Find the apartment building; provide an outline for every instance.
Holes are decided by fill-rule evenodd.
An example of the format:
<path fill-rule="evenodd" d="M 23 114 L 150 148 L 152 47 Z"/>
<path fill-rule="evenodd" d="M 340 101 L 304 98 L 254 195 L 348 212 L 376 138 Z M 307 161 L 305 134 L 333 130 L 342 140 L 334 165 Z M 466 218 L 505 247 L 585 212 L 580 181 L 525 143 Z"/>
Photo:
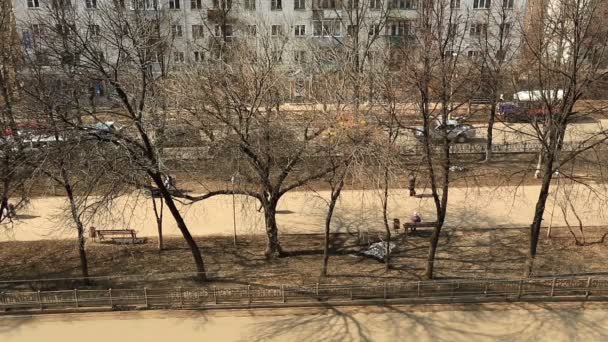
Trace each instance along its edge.
<path fill-rule="evenodd" d="M 162 12 L 165 18 L 164 31 L 171 39 L 171 51 L 164 56 L 175 66 L 197 63 L 214 56 L 214 46 L 218 43 L 229 43 L 236 40 L 254 42 L 263 39 L 284 38 L 276 40 L 282 42 L 276 52 L 275 60 L 296 69 L 307 65 L 314 50 L 338 46 L 344 41 L 356 35 L 366 46 L 368 57 L 372 58 L 374 53 L 384 53 L 392 45 L 415 40 L 419 10 L 423 0 L 12 0 L 23 46 L 27 49 L 34 50 L 32 43 L 42 30 L 42 25 L 37 21 L 48 6 L 69 6 L 78 14 L 92 18 L 106 6 L 122 6 L 128 11 Z M 463 38 L 453 52 L 470 57 L 477 57 L 484 46 L 499 46 L 499 44 L 480 44 L 480 39 L 497 39 L 499 32 L 512 34 L 514 40 L 518 40 L 517 29 L 524 26 L 519 20 L 526 17 L 527 0 L 436 0 L 444 3 L 444 7 L 449 17 L 449 29 L 451 34 Z M 88 22 L 87 30 L 92 34 L 98 33 L 101 28 L 93 22 Z M 297 84 L 291 93 L 299 93 Z M 113 53 L 107 50 L 101 52 L 109 56 Z M 512 43 L 514 48 L 520 44 Z"/>
<path fill-rule="evenodd" d="M 2 87 L 0 94 L 0 101 L 4 102 L 4 96 L 14 97 L 18 96 L 18 89 L 15 76 L 19 57 L 19 40 L 16 29 L 15 20 L 13 15 L 12 4 L 10 1 L 0 1 L 0 87 Z M 4 103 L 0 103 L 1 108 Z"/>
<path fill-rule="evenodd" d="M 285 35 L 295 39 L 317 39 L 346 37 L 356 31 L 388 37 L 400 37 L 414 34 L 419 2 L 428 0 L 163 0 L 120 0 L 121 4 L 132 10 L 155 10 L 164 11 L 171 16 L 171 33 L 176 42 L 176 53 L 183 53 L 184 58 L 179 57 L 179 61 L 195 61 L 204 56 L 195 48 L 202 42 L 215 37 L 230 38 L 243 37 L 249 39 L 264 33 L 273 36 Z M 453 22 L 460 24 L 468 42 L 465 50 L 467 54 L 476 48 L 474 41 L 487 30 L 492 28 L 493 21 L 505 10 L 507 29 L 515 30 L 519 24 L 518 20 L 525 17 L 528 4 L 527 0 L 443 0 L 455 9 Z M 28 44 L 31 36 L 41 27 L 36 26 L 36 17 L 47 7 L 57 3 L 68 4 L 81 13 L 93 13 L 109 3 L 117 3 L 118 0 L 12 0 L 16 18 L 24 43 Z"/>

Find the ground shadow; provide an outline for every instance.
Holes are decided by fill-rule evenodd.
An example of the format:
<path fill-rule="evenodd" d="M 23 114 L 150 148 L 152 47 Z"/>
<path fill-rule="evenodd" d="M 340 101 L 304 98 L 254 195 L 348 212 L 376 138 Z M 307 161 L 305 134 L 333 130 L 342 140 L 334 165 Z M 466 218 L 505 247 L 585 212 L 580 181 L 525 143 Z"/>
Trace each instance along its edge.
<path fill-rule="evenodd" d="M 327 305 L 321 310 L 312 309 L 301 313 L 290 313 L 270 322 L 254 323 L 251 330 L 256 332 L 254 337 L 248 337 L 246 341 L 348 341 L 403 340 L 436 341 L 456 342 L 461 341 L 532 341 L 552 339 L 572 341 L 577 340 L 592 341 L 600 341 L 608 339 L 608 329 L 605 324 L 608 319 L 605 305 L 601 306 L 602 310 L 587 310 L 585 304 L 571 303 L 537 304 L 525 303 L 505 304 L 492 304 L 444 305 L 417 306 L 409 305 L 397 305 L 354 307 L 338 307 Z"/>

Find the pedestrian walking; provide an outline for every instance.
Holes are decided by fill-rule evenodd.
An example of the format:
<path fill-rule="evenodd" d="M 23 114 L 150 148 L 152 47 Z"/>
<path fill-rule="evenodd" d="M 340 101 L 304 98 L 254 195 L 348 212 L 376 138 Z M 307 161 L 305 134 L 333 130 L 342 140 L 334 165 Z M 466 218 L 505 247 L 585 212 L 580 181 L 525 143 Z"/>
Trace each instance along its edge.
<path fill-rule="evenodd" d="M 410 173 L 409 177 L 408 178 L 408 182 L 409 196 L 412 197 L 416 195 L 415 187 L 416 183 L 416 175 L 415 177 L 414 173 Z"/>

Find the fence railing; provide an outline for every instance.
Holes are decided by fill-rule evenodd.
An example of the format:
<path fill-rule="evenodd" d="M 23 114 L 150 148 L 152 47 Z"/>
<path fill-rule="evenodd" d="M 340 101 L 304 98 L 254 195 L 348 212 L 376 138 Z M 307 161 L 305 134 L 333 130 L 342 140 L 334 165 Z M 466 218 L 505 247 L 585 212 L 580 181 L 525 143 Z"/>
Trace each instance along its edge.
<path fill-rule="evenodd" d="M 315 284 L 307 286 L 273 286 L 209 287 L 158 288 L 88 290 L 78 290 L 14 292 L 0 292 L 0 310 L 10 311 L 97 308 L 127 309 L 134 308 L 199 308 L 229 306 L 259 306 L 271 304 L 286 304 L 296 305 L 308 303 L 356 301 L 361 300 L 393 300 L 398 299 L 404 302 L 467 302 L 549 300 L 591 300 L 608 299 L 608 278 L 564 278 L 548 278 L 509 280 L 420 281 L 416 282 L 390 283 L 375 285 L 335 285 Z"/>

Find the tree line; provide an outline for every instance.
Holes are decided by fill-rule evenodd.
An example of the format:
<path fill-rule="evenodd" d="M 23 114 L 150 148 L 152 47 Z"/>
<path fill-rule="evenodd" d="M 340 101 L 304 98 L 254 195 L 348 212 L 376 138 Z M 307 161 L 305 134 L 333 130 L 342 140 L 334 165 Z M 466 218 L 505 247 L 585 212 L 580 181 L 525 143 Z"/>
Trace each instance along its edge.
<path fill-rule="evenodd" d="M 161 199 L 161 207 L 154 201 L 162 250 L 162 212 L 166 207 L 189 247 L 200 279 L 205 279 L 204 251 L 196 244 L 177 203 L 192 203 L 223 195 L 244 195 L 257 201 L 264 216 L 268 258 L 285 256 L 276 218 L 279 201 L 287 193 L 321 180 L 330 190 L 324 230 L 325 238 L 322 274 L 327 275 L 332 216 L 347 180 L 374 180 L 381 195 L 386 246 L 390 249 L 391 232 L 387 204 L 390 191 L 404 174 L 423 171 L 428 179 L 435 212 L 424 278 L 432 279 L 437 248 L 449 209 L 448 202 L 454 162 L 448 121 L 458 116 L 468 119 L 463 108 L 480 96 L 486 100 L 486 163 L 492 162 L 493 132 L 502 95 L 521 90 L 541 89 L 538 100 L 549 114 L 522 125 L 504 125 L 543 144 L 534 170 L 540 172 L 541 186 L 531 227 L 525 275 L 532 274 L 543 216 L 555 173 L 601 147 L 608 135 L 600 129 L 574 151 L 562 152 L 566 131 L 576 116 L 604 114 L 601 106 L 580 114 L 574 107 L 605 83 L 607 32 L 598 25 L 604 5 L 598 0 L 559 0 L 528 23 L 513 15 L 510 7 L 495 3 L 482 14 L 457 9 L 450 0 L 420 2 L 415 21 L 405 21 L 389 9 L 368 20 L 369 2 L 360 2 L 344 10 L 342 21 L 348 32 L 319 39 L 298 40 L 289 34 L 274 34 L 268 23 L 258 21 L 255 39 L 231 39 L 224 33 L 226 24 L 247 26 L 249 22 L 240 22 L 227 10 L 220 16 L 223 35 L 195 48 L 207 57 L 185 64 L 176 55 L 176 36 L 170 32 L 172 13 L 167 10 L 130 10 L 117 3 L 100 3 L 96 11 L 82 13 L 69 6 L 50 6 L 34 17 L 37 26 L 27 47 L 13 40 L 2 40 L 2 95 L 1 144 L 2 210 L 17 196 L 24 205 L 42 178 L 61 188 L 68 202 L 66 213 L 76 231 L 83 278 L 88 278 L 85 229 L 87 220 L 111 210 L 113 201 L 139 187 L 155 191 Z M 168 182 L 170 171 L 166 148 L 172 146 L 172 128 L 180 125 L 194 128 L 207 149 L 200 149 L 197 167 L 184 163 L 175 166 L 192 173 L 199 167 L 212 174 L 233 176 L 233 185 L 197 194 L 177 190 Z M 422 132 L 422 154 L 406 153 L 409 145 L 401 143 L 417 130 Z M 385 263 L 390 269 L 390 254 L 387 250 Z M 4 6 L 0 18 L 9 17 Z"/>

